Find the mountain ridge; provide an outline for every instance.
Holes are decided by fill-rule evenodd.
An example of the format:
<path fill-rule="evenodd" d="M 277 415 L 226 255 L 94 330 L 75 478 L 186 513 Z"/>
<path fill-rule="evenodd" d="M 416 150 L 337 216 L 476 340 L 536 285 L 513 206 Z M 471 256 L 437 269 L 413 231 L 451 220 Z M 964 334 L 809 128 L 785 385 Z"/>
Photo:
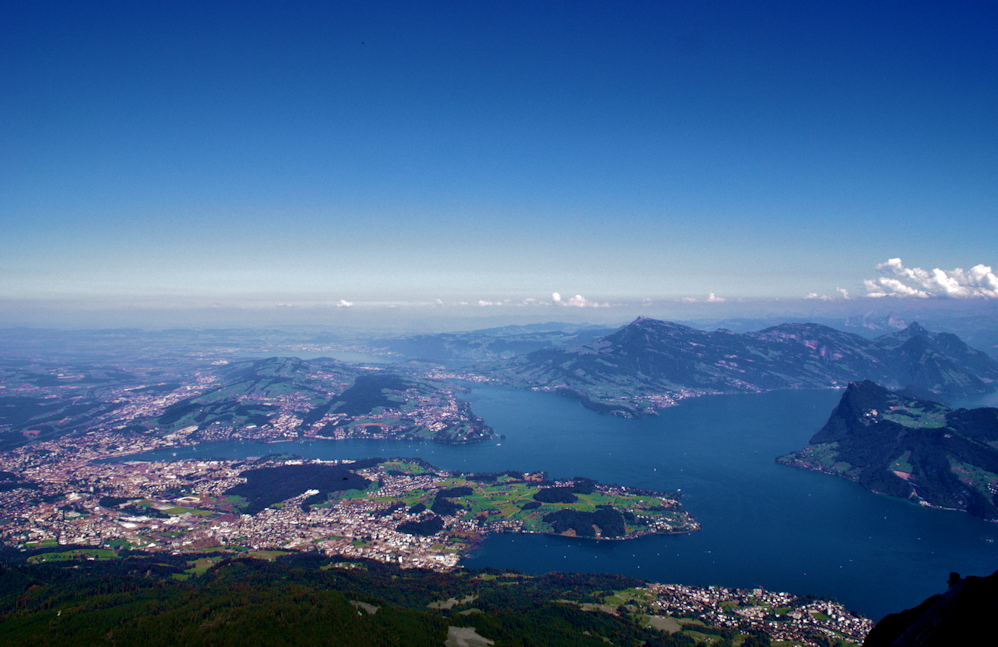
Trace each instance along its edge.
<path fill-rule="evenodd" d="M 916 323 L 903 330 L 873 340 L 818 324 L 788 323 L 741 335 L 724 329 L 708 331 L 641 316 L 628 325 L 592 342 L 566 348 L 546 348 L 503 361 L 475 366 L 470 371 L 499 382 L 532 389 L 557 391 L 580 398 L 587 406 L 626 416 L 642 416 L 687 397 L 715 393 L 737 393 L 787 389 L 843 387 L 853 380 L 868 379 L 899 388 L 909 386 L 949 397 L 989 392 L 998 378 L 998 364 L 984 353 L 970 348 L 954 335 L 929 332 Z"/>

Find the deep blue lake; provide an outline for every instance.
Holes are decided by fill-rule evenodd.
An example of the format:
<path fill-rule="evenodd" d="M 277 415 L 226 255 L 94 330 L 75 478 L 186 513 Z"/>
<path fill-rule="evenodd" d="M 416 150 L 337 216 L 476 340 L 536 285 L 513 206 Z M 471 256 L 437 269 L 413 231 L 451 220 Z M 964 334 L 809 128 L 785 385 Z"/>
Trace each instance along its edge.
<path fill-rule="evenodd" d="M 606 542 L 534 535 L 495 535 L 486 539 L 478 552 L 462 564 L 471 567 L 493 566 L 537 573 L 553 570 L 619 572 L 659 582 L 762 588 L 835 597 L 851 609 L 875 619 L 921 602 L 924 598 L 944 590 L 950 571 L 983 576 L 998 569 L 998 525 L 977 520 L 963 513 L 932 510 L 871 493 L 846 480 L 778 465 L 773 458 L 800 448 L 824 424 L 842 391 L 795 391 L 697 398 L 642 420 L 626 420 L 592 413 L 576 402 L 554 395 L 485 385 L 464 396 L 504 440 L 466 446 L 380 441 L 311 441 L 267 445 L 225 442 L 147 454 L 143 458 L 164 459 L 187 457 L 240 458 L 282 451 L 323 459 L 380 456 L 418 456 L 444 469 L 478 471 L 546 471 L 554 477 L 585 476 L 606 482 L 663 491 L 681 491 L 683 504 L 703 525 L 702 531 L 682 536 L 653 536 L 631 541 Z"/>

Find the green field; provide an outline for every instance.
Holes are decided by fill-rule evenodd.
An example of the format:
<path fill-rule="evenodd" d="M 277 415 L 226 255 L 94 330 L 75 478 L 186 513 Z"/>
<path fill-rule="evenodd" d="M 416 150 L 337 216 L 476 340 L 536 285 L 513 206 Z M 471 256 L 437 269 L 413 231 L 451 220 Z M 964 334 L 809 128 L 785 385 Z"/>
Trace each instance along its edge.
<path fill-rule="evenodd" d="M 650 528 L 657 524 L 667 524 L 674 533 L 690 528 L 693 520 L 672 501 L 663 497 L 624 491 L 617 493 L 601 486 L 589 493 L 579 492 L 574 494 L 575 502 L 540 503 L 534 498 L 543 487 L 524 478 L 502 475 L 493 482 L 474 480 L 461 476 L 445 479 L 437 485 L 441 489 L 464 487 L 472 489 L 471 493 L 449 499 L 463 508 L 461 516 L 466 519 L 474 519 L 485 527 L 504 522 L 517 522 L 522 524 L 521 530 L 527 532 L 550 533 L 556 532 L 554 526 L 544 518 L 552 513 L 564 510 L 590 514 L 609 507 L 627 515 L 624 536 L 629 537 L 654 532 Z M 411 491 L 401 500 L 410 507 L 421 503 L 429 508 L 436 500 L 438 488 Z M 533 504 L 525 510 L 526 504 Z"/>
<path fill-rule="evenodd" d="M 946 427 L 946 407 L 926 403 L 927 406 L 895 406 L 886 411 L 881 412 L 881 419 L 892 421 L 907 427 L 920 428 Z"/>
<path fill-rule="evenodd" d="M 55 553 L 43 553 L 28 558 L 28 563 L 33 563 L 57 561 L 67 561 L 84 559 L 97 560 L 102 560 L 113 559 L 117 557 L 117 553 L 112 550 L 106 549 L 74 549 L 63 552 Z"/>

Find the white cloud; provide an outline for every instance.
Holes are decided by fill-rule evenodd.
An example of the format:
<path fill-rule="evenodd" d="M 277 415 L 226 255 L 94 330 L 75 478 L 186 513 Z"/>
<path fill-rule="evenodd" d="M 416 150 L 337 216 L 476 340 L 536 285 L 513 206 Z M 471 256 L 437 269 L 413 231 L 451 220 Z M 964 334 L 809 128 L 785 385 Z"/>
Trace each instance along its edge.
<path fill-rule="evenodd" d="M 706 299 L 701 300 L 691 297 L 686 297 L 678 299 L 679 302 L 684 303 L 689 303 L 689 304 L 701 302 L 706 303 L 722 303 L 726 301 L 726 298 L 722 297 L 718 297 L 715 293 L 710 293 Z"/>
<path fill-rule="evenodd" d="M 610 303 L 600 303 L 597 301 L 591 301 L 580 294 L 578 294 L 566 301 L 561 301 L 562 305 L 571 306 L 578 308 L 610 308 Z"/>
<path fill-rule="evenodd" d="M 482 307 L 549 307 L 553 305 L 568 307 L 610 307 L 611 303 L 602 303 L 590 300 L 580 295 L 569 298 L 562 298 L 559 293 L 552 293 L 552 301 L 530 297 L 517 300 L 508 298 L 502 299 L 481 299 L 471 302 L 462 301 L 453 303 L 460 306 L 475 305 Z M 441 305 L 446 303 L 439 299 L 434 302 Z"/>
<path fill-rule="evenodd" d="M 346 307 L 348 308 L 354 306 L 353 302 L 348 301 L 343 299 L 342 299 L 335 305 L 338 307 Z"/>
<path fill-rule="evenodd" d="M 609 307 L 610 303 L 601 303 L 587 299 L 581 295 L 576 295 L 568 299 L 563 299 L 559 293 L 555 292 L 552 295 L 552 299 L 555 304 L 570 307 Z"/>
<path fill-rule="evenodd" d="M 966 270 L 958 268 L 949 271 L 936 268 L 930 271 L 920 268 L 906 268 L 900 258 L 894 258 L 874 266 L 883 276 L 863 281 L 868 297 L 954 298 L 958 299 L 973 298 L 998 298 L 998 277 L 993 272 L 991 267 L 980 264 Z"/>
<path fill-rule="evenodd" d="M 842 298 L 846 300 L 850 300 L 851 298 L 847 289 L 845 289 L 837 287 L 836 291 L 841 294 Z"/>

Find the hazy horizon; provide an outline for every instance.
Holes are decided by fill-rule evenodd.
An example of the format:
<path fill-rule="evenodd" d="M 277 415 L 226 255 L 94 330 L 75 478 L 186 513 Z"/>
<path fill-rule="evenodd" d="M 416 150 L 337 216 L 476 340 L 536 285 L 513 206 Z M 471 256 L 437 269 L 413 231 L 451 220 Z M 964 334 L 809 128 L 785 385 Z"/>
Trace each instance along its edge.
<path fill-rule="evenodd" d="M 511 304 L 486 306 L 466 305 L 362 303 L 349 307 L 307 303 L 281 306 L 253 304 L 226 307 L 198 304 L 185 308 L 137 304 L 124 307 L 47 307 L 36 304 L 0 312 L 0 328 L 85 329 L 133 328 L 145 330 L 230 328 L 291 330 L 302 329 L 404 333 L 456 332 L 507 326 L 553 323 L 615 327 L 624 325 L 641 316 L 708 328 L 736 321 L 759 322 L 760 328 L 773 322 L 804 321 L 833 324 L 848 321 L 859 328 L 864 318 L 877 325 L 891 318 L 908 323 L 918 321 L 938 330 L 947 329 L 946 322 L 998 315 L 998 303 L 984 301 L 871 299 L 827 301 L 797 300 L 738 300 L 715 303 L 614 303 L 602 308 Z"/>
<path fill-rule="evenodd" d="M 0 10 L 0 205 L 4 242 L 0 263 L 0 326 L 295 325 L 427 327 L 430 321 L 627 321 L 639 315 L 684 319 L 910 310 L 916 301 L 966 301 L 988 313 L 998 293 L 995 265 L 998 170 L 998 57 L 993 42 L 998 4 L 981 1 L 948 5 L 912 2 L 627 4 L 595 2 L 474 4 L 446 2 L 418 3 L 225 3 L 6 3 Z"/>

